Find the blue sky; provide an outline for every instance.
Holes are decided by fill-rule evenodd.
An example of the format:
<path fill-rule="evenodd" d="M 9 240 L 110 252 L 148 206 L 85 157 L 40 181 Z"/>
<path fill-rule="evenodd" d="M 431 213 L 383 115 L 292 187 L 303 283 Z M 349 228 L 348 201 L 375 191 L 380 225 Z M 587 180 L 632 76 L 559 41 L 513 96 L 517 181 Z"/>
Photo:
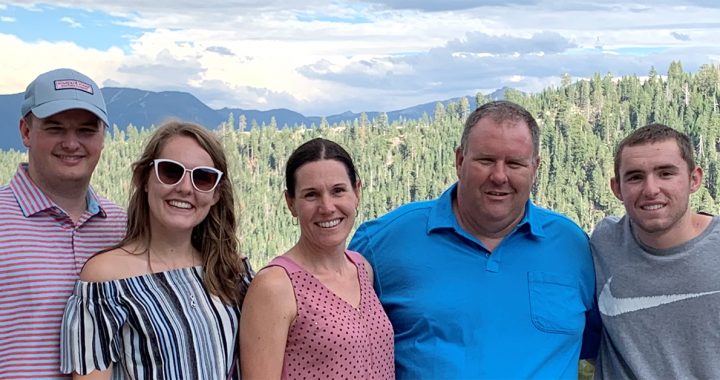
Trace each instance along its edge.
<path fill-rule="evenodd" d="M 653 66 L 663 74 L 672 60 L 681 60 L 686 71 L 694 71 L 704 64 L 720 64 L 720 2 L 703 0 L 607 1 L 496 0 L 477 1 L 347 0 L 154 0 L 118 0 L 111 2 L 84 0 L 43 2 L 0 0 L 0 46 L 5 53 L 0 61 L 0 93 L 19 93 L 38 74 L 57 67 L 73 67 L 93 77 L 102 86 L 124 86 L 154 91 L 173 90 L 190 92 L 212 107 L 239 107 L 249 109 L 289 108 L 307 115 L 329 115 L 348 111 L 388 111 L 437 100 L 490 92 L 507 85 L 530 93 L 558 83 L 565 72 L 575 79 L 591 77 L 594 73 L 645 76 Z"/>
<path fill-rule="evenodd" d="M 128 20 L 100 11 L 57 7 L 41 4 L 31 9 L 15 6 L 9 6 L 0 12 L 1 17 L 5 18 L 4 22 L 0 22 L 0 33 L 15 35 L 25 41 L 31 42 L 43 40 L 53 42 L 70 41 L 82 47 L 98 49 L 107 49 L 113 46 L 117 46 L 129 51 L 129 42 L 143 34 L 143 30 L 122 24 Z"/>

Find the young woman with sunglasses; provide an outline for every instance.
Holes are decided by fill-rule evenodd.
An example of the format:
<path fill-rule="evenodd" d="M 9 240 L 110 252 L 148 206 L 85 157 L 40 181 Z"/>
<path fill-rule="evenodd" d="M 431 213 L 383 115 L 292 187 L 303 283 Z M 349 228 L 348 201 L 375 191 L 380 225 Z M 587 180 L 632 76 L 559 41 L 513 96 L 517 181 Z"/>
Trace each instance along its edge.
<path fill-rule="evenodd" d="M 329 140 L 318 138 L 304 143 L 293 152 L 287 162 L 285 175 L 286 183 L 285 199 L 292 216 L 296 218 L 301 233 L 297 243 L 282 255 L 275 258 L 258 275 L 251 286 L 243 306 L 243 318 L 241 322 L 241 358 L 243 377 L 251 379 L 394 379 L 393 332 L 392 327 L 372 287 L 372 268 L 360 254 L 346 250 L 346 240 L 354 224 L 360 195 L 361 184 L 350 156 L 340 145 Z"/>
<path fill-rule="evenodd" d="M 215 379 L 240 378 L 236 363 L 240 307 L 252 272 L 238 251 L 232 186 L 227 174 L 226 158 L 218 140 L 203 127 L 189 123 L 169 122 L 158 128 L 151 137 L 140 159 L 133 164 L 132 190 L 128 210 L 127 236 L 115 247 L 95 256 L 87 262 L 66 306 L 62 329 L 61 364 L 64 373 L 73 373 L 73 379 Z"/>

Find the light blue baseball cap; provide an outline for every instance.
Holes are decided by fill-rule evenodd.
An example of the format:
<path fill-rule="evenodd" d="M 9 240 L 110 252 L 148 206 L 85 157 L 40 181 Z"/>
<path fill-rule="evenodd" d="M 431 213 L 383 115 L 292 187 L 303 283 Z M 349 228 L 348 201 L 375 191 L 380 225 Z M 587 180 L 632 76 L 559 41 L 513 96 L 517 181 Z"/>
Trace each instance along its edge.
<path fill-rule="evenodd" d="M 32 112 L 37 118 L 45 118 L 70 109 L 81 109 L 86 110 L 94 114 L 104 122 L 106 126 L 109 125 L 106 106 L 102 93 L 95 82 L 88 77 L 74 70 L 65 68 L 53 70 L 42 74 L 27 86 L 24 96 L 24 100 L 21 107 L 21 112 L 23 117 Z"/>

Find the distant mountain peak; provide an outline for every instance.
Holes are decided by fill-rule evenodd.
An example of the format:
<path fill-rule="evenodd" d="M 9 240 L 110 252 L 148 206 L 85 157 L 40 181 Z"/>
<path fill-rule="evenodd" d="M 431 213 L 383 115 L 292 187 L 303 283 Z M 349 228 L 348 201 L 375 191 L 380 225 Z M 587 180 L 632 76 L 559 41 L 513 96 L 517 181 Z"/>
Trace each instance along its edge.
<path fill-rule="evenodd" d="M 107 104 L 110 122 L 123 131 L 131 124 L 137 127 L 148 127 L 159 124 L 169 119 L 177 119 L 191 121 L 213 129 L 228 121 L 229 115 L 233 113 L 236 124 L 240 115 L 244 115 L 248 127 L 254 123 L 260 126 L 269 125 L 274 117 L 277 127 L 300 125 L 319 125 L 322 117 L 318 116 L 307 116 L 289 109 L 281 108 L 264 111 L 233 108 L 212 109 L 190 93 L 172 90 L 158 92 L 126 87 L 106 87 L 101 89 Z M 22 92 L 17 94 L 0 95 L 0 122 L 6 127 L 0 128 L 0 150 L 12 149 L 25 150 L 16 128 L 10 128 L 6 126 L 16 126 L 20 117 L 19 111 L 23 98 Z M 440 102 L 446 105 L 451 102 L 457 102 L 459 98 L 440 100 L 398 110 L 386 112 L 389 123 L 401 118 L 408 119 L 420 119 L 424 114 L 432 115 L 436 104 Z M 375 111 L 355 112 L 349 110 L 339 114 L 324 116 L 330 125 L 342 122 L 351 122 L 365 113 L 370 120 L 381 114 Z M 503 97 L 508 88 L 502 88 L 489 95 L 492 99 Z M 467 96 L 471 108 L 475 108 L 475 95 Z"/>

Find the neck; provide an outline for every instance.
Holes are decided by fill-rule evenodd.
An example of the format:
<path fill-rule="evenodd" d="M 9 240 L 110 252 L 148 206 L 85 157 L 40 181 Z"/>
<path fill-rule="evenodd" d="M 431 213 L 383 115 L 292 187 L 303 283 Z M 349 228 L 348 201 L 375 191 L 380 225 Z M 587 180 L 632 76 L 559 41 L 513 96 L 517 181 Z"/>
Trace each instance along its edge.
<path fill-rule="evenodd" d="M 345 249 L 344 245 L 331 248 L 323 248 L 309 245 L 301 239 L 285 254 L 289 257 L 297 262 L 305 269 L 313 273 L 325 272 L 326 271 L 341 272 L 347 264 L 347 259 L 345 255 Z"/>
<path fill-rule="evenodd" d="M 656 249 L 668 249 L 685 243 L 699 236 L 708 226 L 712 220 L 712 216 L 694 213 L 688 213 L 672 227 L 662 231 L 654 232 L 647 232 L 637 227 L 634 223 L 637 238 L 644 244 Z"/>
<path fill-rule="evenodd" d="M 149 254 L 148 259 L 152 267 L 164 266 L 166 270 L 178 269 L 179 268 L 194 266 L 201 263 L 200 254 L 192 245 L 189 238 L 184 241 L 173 240 L 160 237 L 158 238 L 153 237 L 148 248 Z"/>
<path fill-rule="evenodd" d="M 460 226 L 476 238 L 491 252 L 496 248 L 499 244 L 515 227 L 521 220 L 524 213 L 521 213 L 519 217 L 513 220 L 508 223 L 504 221 L 501 223 L 491 223 L 487 221 L 477 221 L 471 216 L 462 213 L 458 205 L 457 197 L 452 202 L 453 212 Z"/>
<path fill-rule="evenodd" d="M 87 202 L 86 198 L 89 187 L 89 182 L 71 181 L 66 181 L 56 184 L 46 181 L 34 171 L 32 167 L 28 166 L 27 173 L 35 185 L 51 200 L 66 212 L 76 223 L 87 208 Z"/>

